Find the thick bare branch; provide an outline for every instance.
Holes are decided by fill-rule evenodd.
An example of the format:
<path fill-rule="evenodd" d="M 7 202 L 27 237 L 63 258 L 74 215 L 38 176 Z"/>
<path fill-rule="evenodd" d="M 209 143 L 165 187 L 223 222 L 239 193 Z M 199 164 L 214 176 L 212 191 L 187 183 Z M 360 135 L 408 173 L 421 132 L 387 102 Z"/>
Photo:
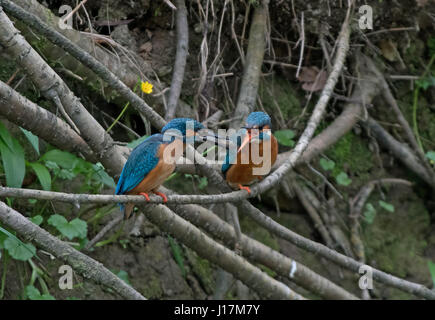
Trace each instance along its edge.
<path fill-rule="evenodd" d="M 50 112 L 40 107 L 20 94 L 4 83 L 0 80 L 0 114 L 4 116 L 10 121 L 22 127 L 57 147 L 83 156 L 91 161 L 95 161 L 96 159 L 92 151 L 83 139 L 63 121 Z"/>
<path fill-rule="evenodd" d="M 264 245 L 242 234 L 241 240 L 242 250 L 248 258 L 265 265 L 279 273 L 283 276 L 289 276 L 291 268 L 298 270 L 290 279 L 316 293 L 323 295 L 327 298 L 333 299 L 337 298 L 344 299 L 349 299 L 353 296 L 328 280 L 318 275 L 303 265 L 292 260 L 276 252 Z M 214 236 L 225 241 L 226 244 L 233 247 L 235 243 L 235 236 L 233 227 L 219 218 L 208 210 L 199 206 L 178 206 L 173 206 L 182 217 L 201 227 Z M 103 203 L 116 202 L 118 197 L 134 199 L 139 203 L 143 203 L 146 201 L 140 196 L 87 195 L 79 194 L 69 194 L 27 189 L 4 188 L 0 187 L 0 197 L 14 197 L 33 198 L 49 200 L 60 200 L 75 203 L 79 203 L 85 199 L 89 202 L 102 201 Z M 180 196 L 167 189 L 164 189 L 170 203 L 181 203 L 173 200 L 179 198 L 188 196 Z M 110 229 L 122 220 L 122 215 L 117 217 L 106 227 Z M 152 197 L 152 202 L 161 202 L 161 197 Z M 95 243 L 102 238 L 98 236 L 91 242 Z M 104 235 L 106 231 L 101 229 L 101 234 Z"/>
<path fill-rule="evenodd" d="M 266 33 L 268 5 L 268 1 L 261 1 L 261 4 L 255 8 L 251 24 L 248 48 L 246 56 L 242 81 L 236 108 L 234 114 L 235 119 L 231 124 L 231 128 L 239 128 L 242 122 L 247 115 L 254 110 L 256 104 L 257 94 L 261 73 L 261 68 L 263 61 L 266 44 Z"/>
<path fill-rule="evenodd" d="M 397 118 L 403 129 L 410 143 L 421 163 L 425 168 L 427 172 L 428 180 L 430 179 L 431 183 L 429 184 L 435 189 L 435 172 L 431 167 L 428 160 L 425 156 L 417 141 L 417 140 L 409 124 L 403 115 L 386 81 L 379 71 L 383 87 L 383 95 L 385 99 L 390 105 L 395 113 Z"/>
<path fill-rule="evenodd" d="M 200 255 L 219 266 L 228 272 L 232 273 L 235 277 L 254 290 L 264 298 L 273 299 L 305 299 L 293 291 L 285 285 L 270 277 L 259 269 L 250 264 L 244 259 L 232 251 L 220 244 L 212 240 L 197 228 L 174 213 L 168 207 L 161 205 L 151 205 L 143 208 L 147 218 L 161 229 L 172 234 L 183 243 L 194 250 Z"/>
<path fill-rule="evenodd" d="M 403 144 L 398 141 L 390 134 L 378 123 L 374 119 L 370 118 L 364 123 L 379 143 L 383 147 L 391 151 L 393 155 L 411 170 L 415 173 L 424 181 L 430 185 L 435 188 L 434 182 L 428 174 L 426 168 L 422 165 L 418 158 L 407 145 Z"/>
<path fill-rule="evenodd" d="M 314 272 L 304 265 L 293 259 L 287 257 L 265 245 L 243 234 L 240 240 L 241 250 L 248 259 L 261 264 L 273 270 L 282 276 L 285 277 L 312 292 L 328 299 L 356 299 L 356 297 L 327 279 Z M 201 227 L 216 238 L 222 240 L 228 247 L 233 247 L 236 242 L 236 236 L 233 227 L 228 223 L 220 219 L 215 214 L 204 208 L 196 205 L 172 205 L 170 206 L 180 215 L 194 224 Z"/>
<path fill-rule="evenodd" d="M 134 65 L 133 61 L 116 56 L 96 45 L 89 33 L 84 33 L 74 29 L 65 28 L 61 30 L 59 22 L 60 18 L 54 14 L 52 11 L 36 0 L 13 0 L 14 4 L 39 17 L 42 21 L 68 38 L 78 45 L 82 49 L 95 57 L 120 79 L 124 83 L 132 89 L 137 82 L 138 68 L 146 74 L 153 74 L 149 66 L 138 57 L 134 57 L 139 66 Z M 96 75 L 61 49 L 48 43 L 44 43 L 39 49 L 43 52 L 44 56 L 51 61 L 59 61 L 70 70 L 74 70 L 74 74 L 83 77 L 86 83 L 94 83 L 99 79 Z M 21 29 L 25 37 L 34 35 L 25 28 L 21 28 L 21 24 L 17 24 L 17 28 Z"/>
<path fill-rule="evenodd" d="M 187 16 L 187 11 L 184 0 L 176 0 L 177 7 L 176 16 L 177 44 L 177 48 L 175 61 L 171 84 L 170 93 L 168 101 L 168 105 L 165 118 L 168 121 L 174 118 L 178 103 L 181 91 L 187 59 L 189 42 L 189 34 Z"/>
<path fill-rule="evenodd" d="M 20 7 L 7 0 L 0 0 L 0 5 L 10 14 L 33 28 L 55 44 L 59 46 L 89 68 L 99 76 L 111 87 L 116 90 L 126 99 L 154 125 L 158 129 L 162 128 L 166 121 L 157 113 L 144 101 L 131 90 L 100 62 L 82 49 L 63 35 L 55 30 L 51 28 L 35 15 L 27 12 Z"/>
<path fill-rule="evenodd" d="M 0 197 L 29 198 L 44 200 L 49 200 L 72 203 L 99 203 L 103 204 L 116 203 L 128 203 L 143 204 L 147 203 L 152 204 L 159 204 L 164 202 L 161 197 L 154 195 L 150 195 L 150 201 L 146 200 L 143 196 L 131 195 L 107 195 L 85 194 L 76 194 L 59 192 L 30 189 L 2 187 L 0 185 Z M 225 194 L 214 194 L 210 195 L 169 195 L 167 198 L 167 203 L 180 204 L 189 204 L 196 203 L 203 204 L 220 203 L 229 202 L 224 198 Z"/>
<path fill-rule="evenodd" d="M 360 269 L 364 264 L 335 251 L 321 244 L 306 238 L 278 224 L 272 219 L 250 204 L 246 200 L 243 204 L 244 211 L 255 221 L 278 236 L 289 241 L 299 247 L 323 257 L 337 264 L 355 272 L 359 272 Z M 401 279 L 392 275 L 371 267 L 372 273 L 374 279 L 383 283 L 413 294 L 429 299 L 435 299 L 435 292 L 422 285 Z"/>
<path fill-rule="evenodd" d="M 144 300 L 144 297 L 106 268 L 100 263 L 71 247 L 27 219 L 25 217 L 2 202 L 0 202 L 0 222 L 16 231 L 19 235 L 28 240 L 34 241 L 40 247 L 69 264 L 72 268 L 85 277 L 110 288 L 126 299 Z"/>
<path fill-rule="evenodd" d="M 16 59 L 17 63 L 25 70 L 31 79 L 48 98 L 53 99 L 59 98 L 61 102 L 68 114 L 80 130 L 82 136 L 95 153 L 97 153 L 106 169 L 114 175 L 119 174 L 120 170 L 119 167 L 123 164 L 125 160 L 120 152 L 117 152 L 118 148 L 114 143 L 112 139 L 99 124 L 89 113 L 60 77 L 56 73 L 39 55 L 21 35 L 0 7 L 0 42 L 4 47 L 6 52 Z"/>

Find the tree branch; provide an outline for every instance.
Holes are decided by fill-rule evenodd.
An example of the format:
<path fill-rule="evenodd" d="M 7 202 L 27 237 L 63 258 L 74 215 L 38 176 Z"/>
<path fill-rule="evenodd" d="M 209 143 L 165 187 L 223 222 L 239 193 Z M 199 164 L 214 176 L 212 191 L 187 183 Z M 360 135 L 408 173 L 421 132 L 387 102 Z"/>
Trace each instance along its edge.
<path fill-rule="evenodd" d="M 243 120 L 249 113 L 253 111 L 256 104 L 257 95 L 266 44 L 266 33 L 268 5 L 268 1 L 261 1 L 261 4 L 255 8 L 251 24 L 248 48 L 244 67 L 244 71 L 236 108 L 234 114 L 235 119 L 231 124 L 231 128 L 240 128 Z"/>
<path fill-rule="evenodd" d="M 426 168 L 422 165 L 418 158 L 407 145 L 403 144 L 398 141 L 381 126 L 378 122 L 373 119 L 369 117 L 369 119 L 365 123 L 366 126 L 380 144 L 382 146 L 387 149 L 391 151 L 391 153 L 407 167 L 415 173 L 424 181 L 433 188 L 435 188 L 434 182 L 428 174 Z"/>
<path fill-rule="evenodd" d="M 85 51 L 93 55 L 122 81 L 132 89 L 137 82 L 138 73 L 142 71 L 147 75 L 153 73 L 149 66 L 139 57 L 135 56 L 133 61 L 129 59 L 123 59 L 110 52 L 103 49 L 94 43 L 94 39 L 87 34 L 73 29 L 60 29 L 59 24 L 60 18 L 47 8 L 36 0 L 14 0 L 13 3 L 24 10 L 37 16 L 45 23 L 65 36 L 70 39 Z M 39 48 L 48 59 L 58 61 L 66 66 L 70 70 L 74 70 L 74 74 L 81 76 L 86 83 L 94 83 L 98 81 L 98 77 L 86 67 L 59 48 L 54 45 L 45 42 L 44 45 Z M 17 28 L 21 29 L 24 35 L 34 36 L 27 27 L 23 28 L 17 24 Z M 104 93 L 108 94 L 107 89 Z M 122 105 L 126 104 L 123 101 Z M 135 65 L 136 61 L 138 65 Z"/>
<path fill-rule="evenodd" d="M 291 259 L 263 244 L 245 235 L 242 235 L 240 241 L 241 250 L 246 257 L 254 262 L 259 263 L 271 269 L 280 275 L 290 280 L 316 294 L 328 299 L 356 299 L 356 297 L 327 279 L 314 272 L 304 265 L 293 259 Z M 192 223 L 204 229 L 214 237 L 223 241 L 229 247 L 233 247 L 237 241 L 234 229 L 230 224 L 222 220 L 208 209 L 195 205 L 170 205 L 178 214 Z"/>
<path fill-rule="evenodd" d="M 15 28 L 0 6 L 0 42 L 4 47 L 6 52 L 15 57 L 17 62 L 27 73 L 32 80 L 47 97 L 51 99 L 59 98 L 61 102 L 68 114 L 80 130 L 81 134 L 87 143 L 98 156 L 106 169 L 114 175 L 119 174 L 120 170 L 119 167 L 125 160 L 120 151 L 117 153 L 118 147 L 114 144 L 112 139 L 99 124 L 89 113 L 79 100 L 70 90 L 64 82 L 21 35 Z"/>
<path fill-rule="evenodd" d="M 168 207 L 161 205 L 150 205 L 143 208 L 146 216 L 150 221 L 158 226 L 162 230 L 170 233 L 186 245 L 194 250 L 200 255 L 233 275 L 255 291 L 263 297 L 269 299 L 305 299 L 293 291 L 285 285 L 270 277 L 259 269 L 250 264 L 244 259 L 227 248 L 211 239 L 197 228 L 174 213 Z"/>
<path fill-rule="evenodd" d="M 27 219 L 25 217 L 2 202 L 0 202 L 0 221 L 14 230 L 25 239 L 33 241 L 40 247 L 69 264 L 75 270 L 85 277 L 110 288 L 126 299 L 142 300 L 146 299 L 143 296 L 106 268 L 100 263 L 80 252 L 74 249 L 57 238 L 53 236 Z"/>
<path fill-rule="evenodd" d="M 187 16 L 187 11 L 184 0 L 176 0 L 177 7 L 176 16 L 177 44 L 177 48 L 175 61 L 173 74 L 171 84 L 170 93 L 168 101 L 168 105 L 165 118 L 168 121 L 174 118 L 180 95 L 184 76 L 187 59 L 189 42 L 189 34 Z"/>
<path fill-rule="evenodd" d="M 156 128 L 161 129 L 165 124 L 165 120 L 157 113 L 144 101 L 131 90 L 100 62 L 82 49 L 63 35 L 50 27 L 33 14 L 27 12 L 20 7 L 7 0 L 0 0 L 0 6 L 3 6 L 4 10 L 9 14 L 22 21 L 36 30 L 50 41 L 59 46 L 89 68 L 105 81 L 108 85 L 114 89 L 127 100 L 153 124 Z"/>
<path fill-rule="evenodd" d="M 57 147 L 83 156 L 95 162 L 96 158 L 92 151 L 83 139 L 63 121 L 52 113 L 40 107 L 36 104 L 24 97 L 0 80 L 0 114 L 4 116 L 10 121 L 22 127 Z"/>
<path fill-rule="evenodd" d="M 243 209 L 251 218 L 268 230 L 272 231 L 273 233 L 282 238 L 289 241 L 297 246 L 315 254 L 319 255 L 337 264 L 355 272 L 359 272 L 360 267 L 365 264 L 359 262 L 310 239 L 305 238 L 282 226 L 253 206 L 248 202 L 243 202 Z M 372 273 L 374 279 L 383 283 L 413 294 L 429 299 L 435 299 L 435 292 L 422 285 L 407 281 L 371 267 Z"/>

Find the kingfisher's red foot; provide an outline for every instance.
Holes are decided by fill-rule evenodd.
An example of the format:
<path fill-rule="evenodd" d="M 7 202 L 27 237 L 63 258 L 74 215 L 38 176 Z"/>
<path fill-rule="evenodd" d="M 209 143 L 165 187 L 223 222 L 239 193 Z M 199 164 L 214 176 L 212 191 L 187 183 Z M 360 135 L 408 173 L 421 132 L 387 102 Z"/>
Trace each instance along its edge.
<path fill-rule="evenodd" d="M 139 195 L 141 195 L 145 197 L 147 201 L 150 201 L 149 195 L 146 193 L 139 193 Z"/>
<path fill-rule="evenodd" d="M 240 183 L 238 186 L 240 190 L 246 190 L 250 195 L 251 191 L 250 188 L 246 186 L 242 186 Z"/>
<path fill-rule="evenodd" d="M 163 203 L 166 203 L 168 200 L 166 195 L 162 193 L 157 191 L 153 191 L 153 193 L 161 197 L 162 197 L 163 201 Z"/>

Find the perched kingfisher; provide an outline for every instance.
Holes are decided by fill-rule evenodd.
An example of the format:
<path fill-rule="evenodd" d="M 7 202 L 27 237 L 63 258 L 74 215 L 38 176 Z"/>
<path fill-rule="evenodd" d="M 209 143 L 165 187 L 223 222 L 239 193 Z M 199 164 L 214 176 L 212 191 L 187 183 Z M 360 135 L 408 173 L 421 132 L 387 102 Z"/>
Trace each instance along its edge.
<path fill-rule="evenodd" d="M 201 138 L 198 132 L 205 127 L 202 124 L 192 119 L 186 118 L 175 118 L 164 126 L 160 134 L 155 134 L 147 138 L 133 150 L 124 166 L 115 191 L 115 195 L 143 195 L 149 201 L 150 199 L 148 193 L 152 192 L 162 197 L 164 202 L 167 202 L 166 194 L 156 191 L 173 172 L 176 166 L 175 162 L 182 154 L 184 150 L 186 141 L 193 141 L 196 135 Z M 124 219 L 129 219 L 134 206 L 131 202 L 124 204 L 119 204 L 124 213 Z M 169 147 L 171 148 L 165 154 L 165 149 Z M 169 135 L 165 136 L 166 132 Z"/>
<path fill-rule="evenodd" d="M 278 144 L 276 139 L 271 132 L 271 120 L 268 114 L 261 112 L 252 112 L 246 119 L 242 134 L 236 136 L 237 149 L 233 150 L 229 149 L 221 169 L 229 185 L 234 188 L 238 187 L 239 189 L 244 190 L 250 193 L 252 191 L 247 186 L 261 179 L 270 172 L 271 168 L 276 160 L 278 152 Z M 254 143 L 258 144 L 258 148 L 254 147 Z"/>

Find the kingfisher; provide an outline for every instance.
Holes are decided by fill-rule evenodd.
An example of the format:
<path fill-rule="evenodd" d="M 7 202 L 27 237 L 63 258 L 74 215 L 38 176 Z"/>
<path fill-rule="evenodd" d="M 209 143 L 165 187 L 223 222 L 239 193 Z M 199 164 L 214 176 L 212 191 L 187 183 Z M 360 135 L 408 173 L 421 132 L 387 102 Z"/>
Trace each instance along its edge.
<path fill-rule="evenodd" d="M 238 188 L 241 190 L 245 190 L 249 193 L 252 193 L 248 186 L 260 180 L 269 173 L 277 158 L 278 150 L 278 144 L 276 139 L 271 132 L 271 118 L 266 112 L 252 112 L 246 119 L 245 124 L 242 128 L 241 133 L 233 138 L 237 149 L 228 149 L 224 162 L 221 169 L 229 185 L 233 188 Z M 257 143 L 257 147 L 253 146 Z"/>
<path fill-rule="evenodd" d="M 167 203 L 167 196 L 157 190 L 174 171 L 176 166 L 176 160 L 183 154 L 186 144 L 194 141 L 197 135 L 200 141 L 204 138 L 198 132 L 205 127 L 202 124 L 195 120 L 187 118 L 176 118 L 169 122 L 162 128 L 161 133 L 151 135 L 135 148 L 133 150 L 124 166 L 115 191 L 115 195 L 141 195 L 145 197 L 147 201 L 150 201 L 149 194 L 151 192 L 162 197 L 164 203 Z M 133 203 L 119 204 L 124 213 L 124 219 L 128 219 L 130 216 L 134 207 Z"/>

